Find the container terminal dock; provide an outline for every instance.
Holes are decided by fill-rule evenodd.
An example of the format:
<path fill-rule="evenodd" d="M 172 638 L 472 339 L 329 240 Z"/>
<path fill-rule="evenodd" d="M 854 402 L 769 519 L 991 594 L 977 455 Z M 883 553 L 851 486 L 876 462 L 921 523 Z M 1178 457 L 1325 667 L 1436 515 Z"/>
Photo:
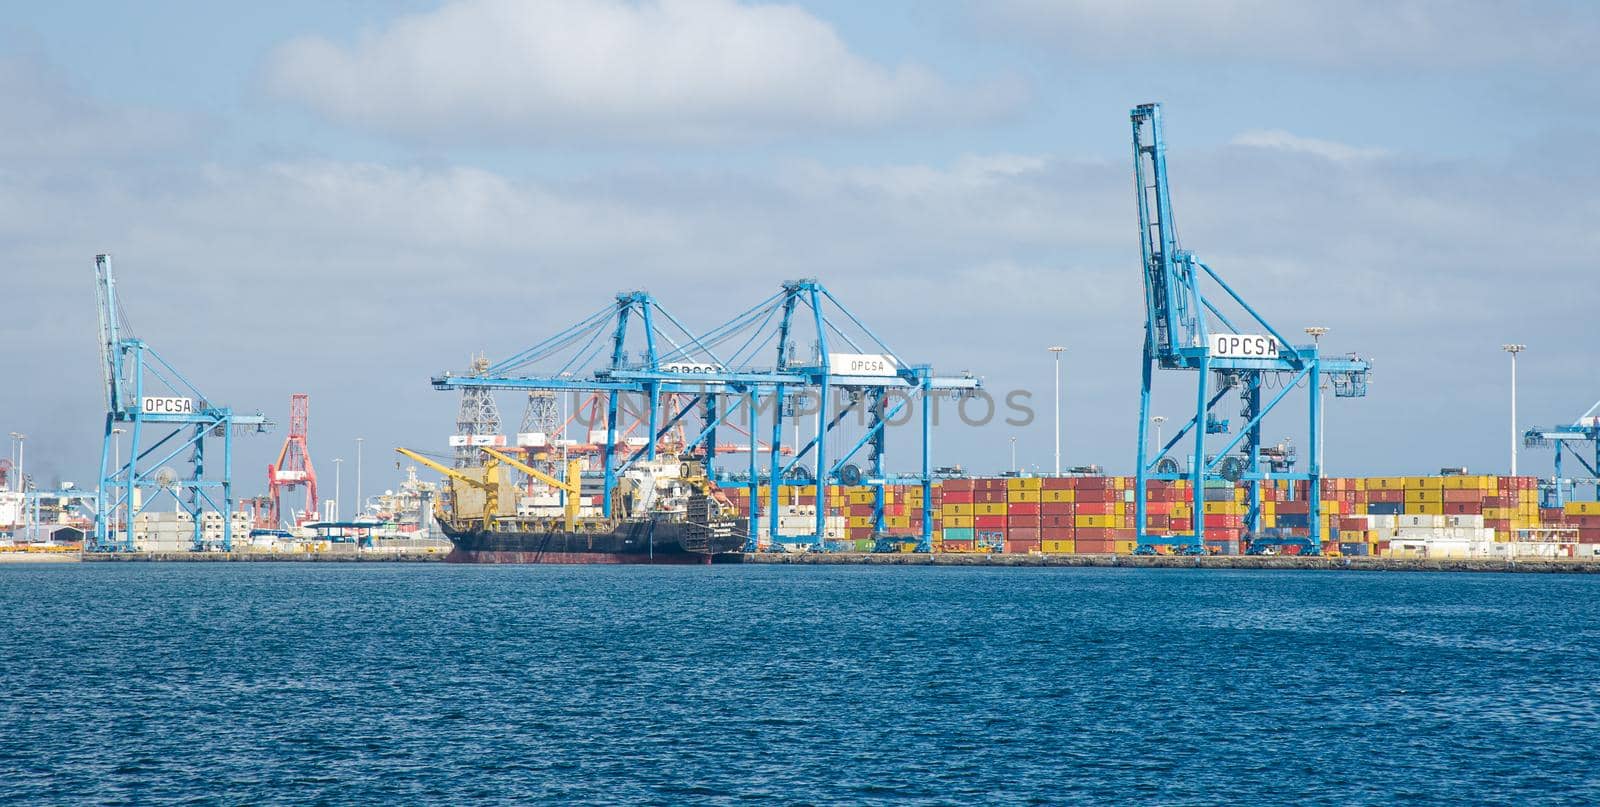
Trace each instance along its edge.
<path fill-rule="evenodd" d="M 418 381 L 460 398 L 450 439 L 395 449 L 410 464 L 402 486 L 357 502 L 353 517 L 321 485 L 311 456 L 309 395 L 290 392 L 286 434 L 261 495 L 239 498 L 232 468 L 233 442 L 277 429 L 275 418 L 219 405 L 129 328 L 109 255 L 94 259 L 106 419 L 96 486 L 41 491 L 25 473 L 24 435 L 12 432 L 12 456 L 0 462 L 0 559 L 305 559 L 549 563 L 786 562 L 1216 565 L 1238 568 L 1524 568 L 1592 570 L 1600 555 L 1600 403 L 1566 426 L 1518 424 L 1513 381 L 1511 473 L 1490 475 L 1443 467 L 1438 474 L 1332 477 L 1323 472 L 1322 414 L 1329 400 L 1367 402 L 1373 358 L 1322 350 L 1327 328 L 1280 329 L 1196 253 L 1177 246 L 1160 105 L 1145 103 L 1130 112 L 1137 218 L 1145 312 L 1133 473 L 1109 476 L 1094 466 L 1061 469 L 1058 380 L 1056 464 L 1051 472 L 975 475 L 933 460 L 935 409 L 994 411 L 997 401 L 976 371 L 940 372 L 923 357 L 901 356 L 816 278 L 793 280 L 711 329 L 691 329 L 650 291 L 625 291 L 543 341 Z M 1537 447 L 1553 451 L 1552 474 L 1518 474 L 1517 451 Z M 1269 422 L 1305 426 L 1307 451 L 1262 439 Z M 1195 384 L 1176 400 L 1160 401 L 1159 377 Z M 514 432 L 500 418 L 503 397 L 524 407 Z M 898 449 L 920 437 L 910 458 L 890 457 L 890 429 Z M 1514 372 L 1519 344 L 1506 344 Z M 1189 412 L 1169 421 L 1154 411 Z"/>

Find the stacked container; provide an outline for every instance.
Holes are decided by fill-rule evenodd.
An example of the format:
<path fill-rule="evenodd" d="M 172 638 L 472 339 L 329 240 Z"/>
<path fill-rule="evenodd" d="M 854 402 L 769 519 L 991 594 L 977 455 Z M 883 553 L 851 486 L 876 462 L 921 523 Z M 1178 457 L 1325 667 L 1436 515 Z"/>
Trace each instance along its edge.
<path fill-rule="evenodd" d="M 1580 502 L 1541 511 L 1537 504 L 1537 481 L 1529 477 L 1462 476 L 1323 478 L 1320 523 L 1326 554 L 1375 555 L 1386 553 L 1392 541 L 1513 541 L 1520 531 L 1551 527 L 1566 529 L 1600 552 L 1600 503 Z M 1079 476 L 950 479 L 934 483 L 931 528 L 934 552 L 990 552 L 1068 554 L 1132 553 L 1137 539 L 1134 480 L 1130 477 Z M 1189 480 L 1147 480 L 1146 530 L 1153 534 L 1188 534 L 1200 517 L 1208 550 L 1222 555 L 1248 550 L 1249 486 L 1210 480 L 1202 494 L 1203 513 L 1194 514 Z M 1263 481 L 1259 506 L 1263 531 L 1288 537 L 1310 534 L 1309 485 L 1306 481 Z M 878 544 L 873 514 L 877 488 L 831 486 L 829 522 L 842 519 L 843 540 L 856 551 L 872 551 Z M 923 528 L 923 493 L 920 485 L 884 486 L 884 535 L 907 537 L 901 548 L 909 552 Z M 784 511 L 780 533 L 809 533 L 812 527 L 799 511 L 815 514 L 810 486 L 784 486 L 779 492 Z M 748 512 L 749 487 L 740 486 L 723 489 L 740 511 Z M 757 493 L 765 504 L 769 489 L 763 485 Z"/>

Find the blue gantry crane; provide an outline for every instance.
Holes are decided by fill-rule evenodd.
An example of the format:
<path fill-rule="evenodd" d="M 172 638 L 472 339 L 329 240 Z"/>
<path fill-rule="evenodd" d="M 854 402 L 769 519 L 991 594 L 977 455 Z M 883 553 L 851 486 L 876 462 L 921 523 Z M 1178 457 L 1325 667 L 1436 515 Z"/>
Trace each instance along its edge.
<path fill-rule="evenodd" d="M 603 478 L 602 511 L 612 512 L 612 494 L 619 474 L 640 459 L 655 459 L 660 439 L 694 407 L 683 406 L 663 423 L 660 416 L 662 395 L 685 394 L 703 398 L 702 385 L 682 383 L 677 372 L 717 367 L 715 356 L 698 342 L 695 335 L 646 291 L 631 291 L 617 294 L 613 302 L 553 336 L 465 377 L 446 373 L 432 378 L 433 387 L 440 390 L 483 390 L 510 389 L 600 393 L 605 396 L 605 430 L 599 444 Z M 650 438 L 636 448 L 620 444 L 619 424 L 630 410 L 644 417 Z M 654 374 L 648 378 L 613 375 L 630 370 Z"/>
<path fill-rule="evenodd" d="M 1273 545 L 1298 544 L 1305 553 L 1318 553 L 1321 543 L 1320 396 L 1317 391 L 1324 376 L 1331 381 L 1336 397 L 1361 397 L 1367 393 L 1370 363 L 1354 355 L 1336 359 L 1323 358 L 1317 345 L 1293 345 L 1210 267 L 1179 245 L 1172 212 L 1160 104 L 1139 105 L 1131 111 L 1136 187 L 1147 319 L 1144 342 L 1135 492 L 1139 553 L 1151 553 L 1164 544 L 1181 553 L 1204 553 L 1204 494 L 1207 480 L 1246 481 L 1250 493 L 1245 529 L 1254 551 Z M 1308 429 L 1311 443 L 1306 472 L 1271 472 L 1271 478 L 1308 481 L 1310 527 L 1304 536 L 1262 530 L 1261 485 L 1268 476 L 1262 469 L 1262 421 L 1299 387 L 1308 391 Z M 1158 369 L 1195 372 L 1194 414 L 1151 457 L 1147 445 L 1154 371 Z M 1152 532 L 1147 526 L 1147 480 L 1184 478 L 1192 482 L 1193 532 L 1181 534 Z M 1207 436 L 1229 434 L 1228 422 L 1214 414 L 1219 403 L 1231 393 L 1239 397 L 1242 424 L 1220 450 L 1207 453 Z M 1193 453 L 1185 472 L 1167 454 L 1188 438 Z"/>
<path fill-rule="evenodd" d="M 1569 493 L 1579 486 L 1590 485 L 1594 486 L 1596 499 L 1600 501 L 1600 413 L 1600 400 L 1569 425 L 1526 429 L 1523 444 L 1528 447 L 1554 446 L 1553 477 L 1541 484 L 1543 504 L 1550 507 L 1562 507 L 1568 499 Z M 1588 474 L 1587 478 L 1580 477 L 1568 478 L 1563 476 L 1563 453 L 1569 453 Z"/>
<path fill-rule="evenodd" d="M 697 336 L 643 290 L 618 294 L 615 303 L 536 345 L 469 377 L 444 375 L 433 378 L 434 388 L 445 390 L 477 388 L 600 392 L 606 395 L 606 436 L 600 443 L 606 512 L 618 474 L 640 458 L 652 459 L 666 433 L 688 421 L 698 421 L 681 450 L 703 456 L 708 475 L 724 480 L 739 478 L 751 488 L 750 536 L 754 544 L 762 512 L 757 490 L 763 479 L 772 483 L 765 510 L 771 535 L 778 536 L 779 484 L 815 484 L 816 519 L 814 535 L 785 537 L 825 543 L 828 484 L 866 482 L 876 488 L 875 522 L 882 532 L 884 506 L 886 427 L 914 404 L 949 390 L 976 390 L 982 383 L 972 376 L 940 377 L 925 365 L 907 365 L 815 279 L 785 282 L 780 291 L 710 331 Z M 748 463 L 742 476 L 718 465 L 718 430 L 736 415 L 748 423 Z M 783 461 L 782 418 L 806 411 L 785 403 L 804 393 L 816 402 L 814 437 Z M 636 414 L 648 424 L 646 442 L 624 457 L 617 447 L 617 423 L 630 399 L 638 404 Z M 923 451 L 924 523 L 920 546 L 931 549 L 929 406 L 922 406 Z M 837 457 L 829 457 L 827 442 L 854 412 L 862 415 L 866 431 Z M 766 471 L 758 467 L 758 422 L 764 414 L 772 418 Z M 850 462 L 864 451 L 867 468 L 864 472 Z M 825 405 L 842 395 L 850 406 Z M 802 356 L 799 346 L 809 339 L 810 352 Z M 662 407 L 665 397 L 677 397 L 672 406 Z"/>
<path fill-rule="evenodd" d="M 134 524 L 137 514 L 150 508 L 161 494 L 167 494 L 192 516 L 194 550 L 205 549 L 202 513 L 208 508 L 221 514 L 223 551 L 232 551 L 233 498 L 231 472 L 234 431 L 265 431 L 271 422 L 261 414 L 241 415 L 213 403 L 152 347 L 134 335 L 120 305 L 110 255 L 96 255 L 103 381 L 107 404 L 94 529 L 93 544 L 100 551 L 135 550 Z M 223 453 L 219 469 L 213 461 L 208 468 L 206 439 L 221 438 Z M 112 458 L 119 431 L 128 433 L 127 461 Z"/>
<path fill-rule="evenodd" d="M 875 534 L 885 534 L 885 491 L 890 484 L 916 483 L 923 488 L 922 528 L 917 538 L 919 552 L 931 551 L 932 508 L 931 419 L 939 395 L 967 395 L 983 386 L 973 375 L 940 376 L 928 364 L 908 364 L 815 278 L 784 282 L 778 292 L 701 336 L 707 346 L 732 346 L 719 377 L 748 384 L 752 396 L 765 396 L 772 416 L 766 477 L 770 484 L 765 510 L 769 534 L 778 540 L 779 485 L 811 484 L 814 488 L 815 522 L 812 536 L 784 536 L 823 548 L 829 504 L 827 486 L 868 484 L 874 491 L 873 518 Z M 885 467 L 888 427 L 898 419 L 912 417 L 912 409 L 920 409 L 921 452 L 919 472 L 908 477 L 888 478 Z M 780 452 L 784 413 L 800 413 L 814 408 L 812 438 L 797 447 L 786 463 Z M 839 448 L 838 457 L 829 456 L 828 437 L 842 433 L 852 415 L 862 424 L 861 434 Z M 756 491 L 760 476 L 753 459 L 746 483 L 751 486 L 752 526 L 756 525 Z M 795 396 L 806 396 L 809 406 L 785 408 Z"/>

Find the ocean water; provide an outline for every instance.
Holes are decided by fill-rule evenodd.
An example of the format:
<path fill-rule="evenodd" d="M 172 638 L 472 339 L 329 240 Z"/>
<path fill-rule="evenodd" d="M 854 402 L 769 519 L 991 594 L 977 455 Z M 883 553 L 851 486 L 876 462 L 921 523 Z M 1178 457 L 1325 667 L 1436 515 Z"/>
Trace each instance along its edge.
<path fill-rule="evenodd" d="M 81 565 L 0 567 L 0 803 L 244 804 L 743 803 L 807 804 L 1140 803 L 1455 804 L 1600 803 L 1600 579 L 1573 576 L 1156 570 L 875 567 L 475 567 L 432 565 Z"/>

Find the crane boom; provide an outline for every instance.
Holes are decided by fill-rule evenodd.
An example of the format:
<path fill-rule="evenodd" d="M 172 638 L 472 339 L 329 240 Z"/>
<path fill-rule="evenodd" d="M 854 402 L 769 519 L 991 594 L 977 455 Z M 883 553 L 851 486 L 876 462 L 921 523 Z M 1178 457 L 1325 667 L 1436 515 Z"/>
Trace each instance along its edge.
<path fill-rule="evenodd" d="M 493 486 L 485 480 L 481 480 L 439 463 L 413 451 L 402 447 L 396 447 L 396 452 L 405 456 L 451 478 L 457 479 L 468 484 L 487 490 Z"/>
<path fill-rule="evenodd" d="M 396 452 L 447 476 L 484 491 L 485 502 L 484 521 L 486 527 L 492 522 L 499 509 L 499 478 L 494 472 L 498 463 L 492 459 L 484 466 L 484 478 L 480 479 L 439 463 L 411 450 L 401 447 L 396 447 Z"/>
<path fill-rule="evenodd" d="M 581 496 L 581 472 L 582 460 L 576 459 L 569 460 L 566 470 L 566 481 L 560 480 L 506 454 L 487 447 L 480 447 L 483 452 L 498 460 L 502 461 L 544 483 L 564 492 L 564 520 L 566 529 L 572 531 L 575 527 Z"/>
<path fill-rule="evenodd" d="M 582 461 L 577 459 L 570 460 L 566 471 L 567 479 L 573 481 L 564 481 L 541 471 L 509 455 L 487 447 L 479 447 L 483 452 L 529 475 L 550 486 L 575 495 L 581 493 L 579 478 Z"/>

